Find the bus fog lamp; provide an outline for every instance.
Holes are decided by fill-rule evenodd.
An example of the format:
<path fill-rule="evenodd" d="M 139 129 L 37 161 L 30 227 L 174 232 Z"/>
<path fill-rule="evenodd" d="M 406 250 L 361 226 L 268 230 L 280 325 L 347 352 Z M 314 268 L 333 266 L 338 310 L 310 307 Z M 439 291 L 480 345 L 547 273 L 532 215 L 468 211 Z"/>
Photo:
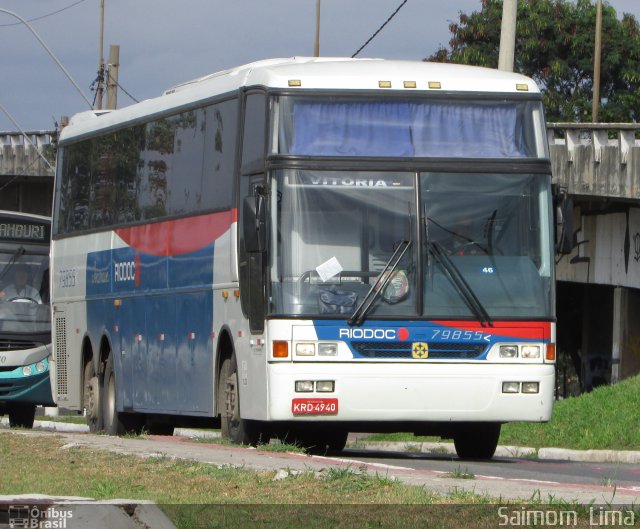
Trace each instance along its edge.
<path fill-rule="evenodd" d="M 317 381 L 316 384 L 316 391 L 319 392 L 323 392 L 327 393 L 334 392 L 335 388 L 335 382 L 331 380 L 324 380 L 322 381 Z"/>
<path fill-rule="evenodd" d="M 35 364 L 35 368 L 38 373 L 42 373 L 46 370 L 46 366 L 44 362 L 40 361 Z"/>
<path fill-rule="evenodd" d="M 516 358 L 518 355 L 518 347 L 515 345 L 501 345 L 499 349 L 499 354 L 500 358 Z"/>
<path fill-rule="evenodd" d="M 537 382 L 523 382 L 522 385 L 522 393 L 535 394 L 539 393 L 539 383 Z"/>
<path fill-rule="evenodd" d="M 528 359 L 536 358 L 540 358 L 540 346 L 536 345 L 524 345 L 521 349 L 521 354 L 522 358 L 530 358 Z"/>
<path fill-rule="evenodd" d="M 315 356 L 315 343 L 296 343 L 296 356 Z"/>
<path fill-rule="evenodd" d="M 309 392 L 313 392 L 314 390 L 314 382 L 312 381 L 296 381 L 295 384 L 295 392 L 300 393 Z"/>
<path fill-rule="evenodd" d="M 22 368 L 22 372 L 23 376 L 30 376 L 32 373 L 30 366 L 23 366 Z"/>
<path fill-rule="evenodd" d="M 333 356 L 337 355 L 337 343 L 319 343 L 318 346 L 318 355 L 325 356 Z"/>
<path fill-rule="evenodd" d="M 518 382 L 503 382 L 502 385 L 502 393 L 519 393 L 520 391 L 520 383 Z"/>

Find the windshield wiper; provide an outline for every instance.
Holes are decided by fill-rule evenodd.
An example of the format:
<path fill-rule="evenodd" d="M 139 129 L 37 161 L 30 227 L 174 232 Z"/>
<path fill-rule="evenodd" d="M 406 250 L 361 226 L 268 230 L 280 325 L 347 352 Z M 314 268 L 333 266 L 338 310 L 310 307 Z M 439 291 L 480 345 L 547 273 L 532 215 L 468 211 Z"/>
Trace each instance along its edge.
<path fill-rule="evenodd" d="M 21 246 L 16 249 L 16 250 L 5 265 L 0 274 L 0 282 L 11 268 L 11 267 L 17 260 L 20 257 L 26 253 L 25 247 Z"/>
<path fill-rule="evenodd" d="M 351 326 L 356 325 L 360 325 L 364 320 L 368 312 L 376 299 L 384 290 L 391 279 L 400 262 L 412 243 L 410 240 L 403 240 L 399 245 L 383 269 L 378 280 L 374 282 L 360 304 L 355 310 L 352 315 L 347 321 L 347 324 Z"/>
<path fill-rule="evenodd" d="M 493 327 L 493 323 L 488 313 L 469 284 L 446 252 L 438 242 L 427 240 L 426 243 L 430 252 L 441 266 L 447 277 L 459 293 L 480 322 L 483 327 L 488 325 Z"/>

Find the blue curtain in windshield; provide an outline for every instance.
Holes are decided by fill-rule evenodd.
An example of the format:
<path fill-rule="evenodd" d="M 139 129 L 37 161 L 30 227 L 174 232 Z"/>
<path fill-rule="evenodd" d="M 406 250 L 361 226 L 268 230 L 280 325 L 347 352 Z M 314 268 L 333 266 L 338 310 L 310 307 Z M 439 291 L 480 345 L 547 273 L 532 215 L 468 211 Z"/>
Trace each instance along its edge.
<path fill-rule="evenodd" d="M 409 124 L 411 120 L 409 106 L 405 103 L 398 102 L 382 103 L 328 103 L 296 102 L 293 110 L 294 122 L 294 142 L 289 150 L 290 154 L 328 156 L 414 156 Z"/>
<path fill-rule="evenodd" d="M 535 152 L 528 154 L 517 117 L 516 104 L 487 103 L 427 102 L 340 102 L 334 103 L 303 101 L 295 101 L 293 105 L 292 140 L 287 152 L 291 154 L 313 156 L 374 156 L 397 157 L 477 157 L 490 158 L 535 156 Z"/>

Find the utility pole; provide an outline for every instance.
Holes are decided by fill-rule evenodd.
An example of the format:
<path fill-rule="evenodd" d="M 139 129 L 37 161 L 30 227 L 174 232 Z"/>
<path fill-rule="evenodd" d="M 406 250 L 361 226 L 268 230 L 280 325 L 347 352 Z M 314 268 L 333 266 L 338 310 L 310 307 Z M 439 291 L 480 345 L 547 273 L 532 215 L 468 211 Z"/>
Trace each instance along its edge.
<path fill-rule="evenodd" d="M 106 109 L 112 110 L 117 108 L 117 94 L 118 82 L 119 60 L 119 52 L 120 48 L 119 45 L 110 45 L 109 58 L 107 72 L 107 90 Z"/>
<path fill-rule="evenodd" d="M 602 34 L 602 0 L 597 0 L 596 9 L 596 19 L 595 40 L 594 63 L 593 85 L 592 104 L 592 122 L 597 124 L 600 104 L 600 88 L 601 66 Z"/>
<path fill-rule="evenodd" d="M 504 71 L 513 71 L 514 67 L 515 45 L 515 41 L 517 14 L 517 0 L 504 0 L 502 16 L 500 44 L 498 69 Z"/>
<path fill-rule="evenodd" d="M 320 20 L 321 4 L 321 0 L 316 0 L 316 27 L 315 36 L 314 53 L 314 57 L 319 57 L 320 51 Z"/>
<path fill-rule="evenodd" d="M 104 0 L 100 0 L 100 21 L 99 50 L 98 73 L 98 78 L 96 94 L 96 109 L 100 110 L 102 109 L 103 91 L 103 87 L 105 67 L 103 58 L 104 54 Z"/>

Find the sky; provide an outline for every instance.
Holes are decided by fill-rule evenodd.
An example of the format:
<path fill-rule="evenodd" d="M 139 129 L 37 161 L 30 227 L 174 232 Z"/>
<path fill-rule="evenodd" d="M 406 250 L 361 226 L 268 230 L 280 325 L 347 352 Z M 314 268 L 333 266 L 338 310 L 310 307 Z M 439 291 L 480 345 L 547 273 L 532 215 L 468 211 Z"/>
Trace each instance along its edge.
<path fill-rule="evenodd" d="M 266 58 L 313 55 L 315 28 L 316 0 L 105 0 L 104 59 L 108 59 L 109 44 L 120 45 L 119 84 L 133 97 L 140 100 L 158 96 L 166 89 L 179 83 L 221 70 Z M 0 131 L 25 131 L 52 130 L 61 116 L 69 116 L 90 107 L 33 34 L 11 14 L 0 13 Z M 0 0 L 0 9 L 12 12 L 29 21 L 35 32 L 62 64 L 89 100 L 95 99 L 90 87 L 97 75 L 100 37 L 100 0 Z M 469 13 L 481 9 L 481 0 L 408 0 L 393 19 L 361 53 L 358 57 L 421 60 L 447 44 L 450 38 L 449 23 L 457 20 L 460 12 Z M 325 56 L 352 56 L 401 4 L 403 0 L 321 0 L 320 55 Z M 618 13 L 628 12 L 640 19 L 640 0 L 608 0 Z M 120 90 L 118 97 L 118 107 L 132 104 L 133 100 Z"/>

